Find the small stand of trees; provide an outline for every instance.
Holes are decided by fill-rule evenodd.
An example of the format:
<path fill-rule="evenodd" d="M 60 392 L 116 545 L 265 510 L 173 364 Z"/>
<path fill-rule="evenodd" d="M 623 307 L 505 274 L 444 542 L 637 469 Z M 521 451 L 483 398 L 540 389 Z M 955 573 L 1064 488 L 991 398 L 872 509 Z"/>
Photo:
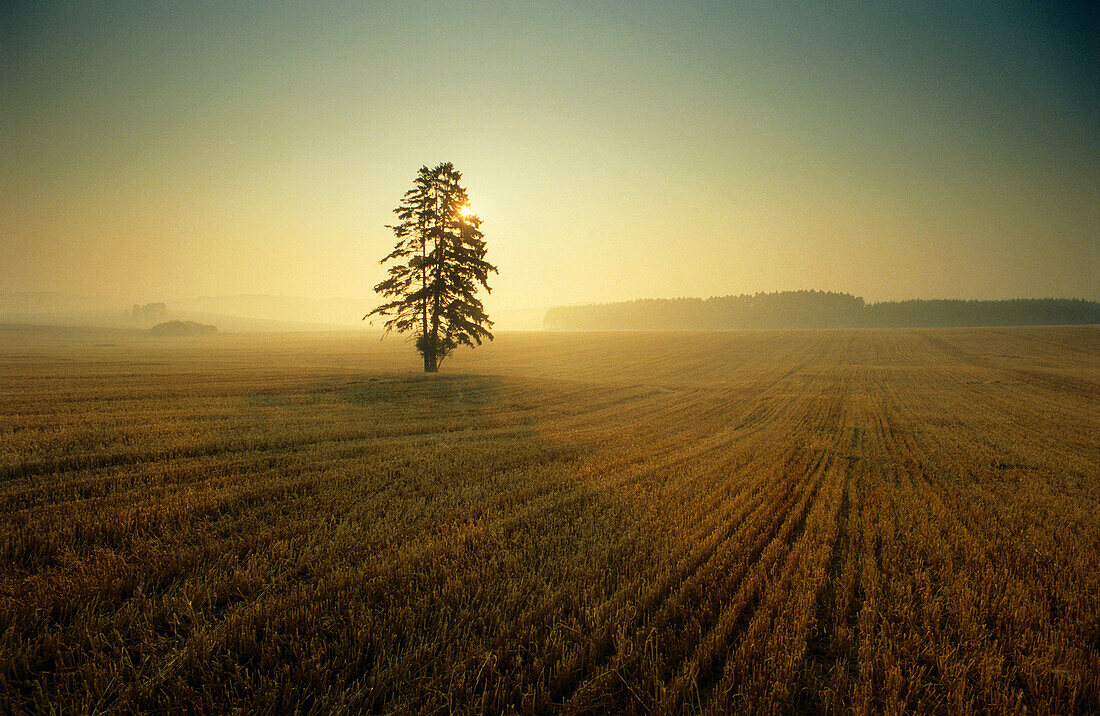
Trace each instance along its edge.
<path fill-rule="evenodd" d="M 491 292 L 487 283 L 489 274 L 497 272 L 497 268 L 485 260 L 486 247 L 480 227 L 482 220 L 470 211 L 466 189 L 460 183 L 461 175 L 450 162 L 431 168 L 422 166 L 411 188 L 394 211 L 399 222 L 389 226 L 398 241 L 393 249 L 380 263 L 390 263 L 388 277 L 373 288 L 388 300 L 364 316 L 388 317 L 384 325 L 386 334 L 393 330 L 414 335 L 417 350 L 423 355 L 424 372 L 436 372 L 446 357 L 461 344 L 473 347 L 493 338 L 490 321 L 477 294 L 479 287 Z"/>

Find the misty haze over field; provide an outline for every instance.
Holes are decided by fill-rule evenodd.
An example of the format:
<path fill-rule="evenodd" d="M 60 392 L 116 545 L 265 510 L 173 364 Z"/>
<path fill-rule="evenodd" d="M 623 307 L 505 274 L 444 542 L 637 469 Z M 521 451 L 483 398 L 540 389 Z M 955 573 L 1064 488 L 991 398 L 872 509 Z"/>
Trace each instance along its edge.
<path fill-rule="evenodd" d="M 299 297 L 264 295 L 183 298 L 172 301 L 158 301 L 172 317 L 210 321 L 229 331 L 324 330 L 373 328 L 360 320 L 371 302 L 344 298 L 315 299 Z M 0 294 L 0 323 L 18 323 L 36 325 L 68 325 L 98 327 L 139 327 L 149 322 L 134 316 L 135 304 L 122 299 L 44 292 Z M 500 310 L 493 318 L 502 330 L 542 330 L 546 309 L 533 308 L 524 310 Z"/>

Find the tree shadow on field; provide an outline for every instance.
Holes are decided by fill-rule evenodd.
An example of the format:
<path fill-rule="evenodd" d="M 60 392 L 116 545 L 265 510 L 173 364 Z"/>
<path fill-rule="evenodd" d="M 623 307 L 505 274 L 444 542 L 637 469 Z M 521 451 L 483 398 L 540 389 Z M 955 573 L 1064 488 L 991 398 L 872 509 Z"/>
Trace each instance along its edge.
<path fill-rule="evenodd" d="M 619 648 L 632 649 L 647 611 L 653 609 L 644 575 L 683 550 L 682 538 L 655 519 L 666 506 L 659 487 L 664 475 L 622 458 L 623 445 L 609 435 L 563 428 L 554 421 L 573 410 L 587 410 L 624 398 L 590 387 L 565 389 L 554 381 L 481 375 L 378 375 L 328 380 L 314 384 L 310 410 L 322 413 L 329 428 L 347 422 L 366 430 L 343 477 L 317 492 L 330 495 L 318 509 L 327 513 L 310 536 L 320 552 L 313 557 L 309 606 L 295 597 L 265 629 L 274 643 L 326 629 L 326 645 L 313 661 L 326 665 L 323 707 L 421 712 L 444 708 L 505 710 L 547 706 L 546 698 L 565 699 L 587 679 L 611 666 Z M 247 661 L 256 678 L 287 667 L 274 657 L 262 665 Z M 618 679 L 605 694 L 616 700 L 629 694 Z M 372 686 L 352 693 L 355 682 Z"/>
<path fill-rule="evenodd" d="M 470 374 L 446 375 L 432 375 L 400 376 L 376 376 L 346 381 L 346 400 L 358 404 L 369 404 L 401 402 L 413 407 L 433 408 L 444 410 L 460 407 L 473 411 L 489 411 L 500 403 L 504 379 L 499 376 Z"/>
<path fill-rule="evenodd" d="M 249 394 L 246 401 L 248 419 L 269 432 L 295 433 L 299 436 L 314 434 L 321 441 L 327 436 L 367 439 L 383 435 L 398 436 L 405 427 L 415 434 L 430 432 L 451 432 L 464 427 L 475 430 L 509 408 L 502 393 L 505 381 L 497 376 L 473 375 L 373 375 L 361 377 L 335 377 L 272 387 Z"/>

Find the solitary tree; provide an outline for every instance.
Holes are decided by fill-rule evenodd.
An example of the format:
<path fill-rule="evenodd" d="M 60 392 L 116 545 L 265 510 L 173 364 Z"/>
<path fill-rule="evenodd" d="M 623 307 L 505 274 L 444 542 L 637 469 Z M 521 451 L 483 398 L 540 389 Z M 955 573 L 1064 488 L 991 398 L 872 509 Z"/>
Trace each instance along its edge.
<path fill-rule="evenodd" d="M 389 317 L 383 326 L 387 334 L 392 330 L 413 335 L 417 349 L 422 355 L 425 372 L 436 372 L 445 357 L 461 344 L 473 347 L 494 338 L 489 329 L 492 325 L 477 294 L 479 286 L 490 292 L 487 282 L 489 273 L 496 273 L 498 269 L 485 260 L 486 248 L 480 228 L 481 219 L 470 211 L 467 193 L 460 183 L 461 175 L 449 162 L 430 168 L 422 166 L 411 188 L 394 211 L 399 222 L 388 226 L 398 240 L 393 249 L 380 263 L 392 262 L 388 269 L 388 277 L 373 288 L 388 301 L 365 315 Z"/>

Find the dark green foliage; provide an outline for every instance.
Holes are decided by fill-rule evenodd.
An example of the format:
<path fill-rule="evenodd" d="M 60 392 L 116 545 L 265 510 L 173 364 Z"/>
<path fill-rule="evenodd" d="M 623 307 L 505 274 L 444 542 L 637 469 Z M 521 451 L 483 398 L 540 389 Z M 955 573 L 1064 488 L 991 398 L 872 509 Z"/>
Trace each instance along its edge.
<path fill-rule="evenodd" d="M 473 347 L 493 338 L 489 329 L 492 325 L 477 294 L 479 286 L 489 292 L 488 275 L 498 269 L 485 260 L 486 250 L 479 216 L 463 212 L 468 206 L 468 194 L 460 184 L 461 174 L 449 162 L 430 169 L 426 166 L 420 169 L 414 183 L 394 212 L 399 222 L 389 227 L 398 241 L 381 263 L 391 262 L 388 278 L 376 285 L 374 290 L 389 300 L 364 316 L 388 316 L 383 328 L 414 335 L 416 348 L 423 355 L 425 372 L 435 372 L 446 356 L 460 345 Z"/>

